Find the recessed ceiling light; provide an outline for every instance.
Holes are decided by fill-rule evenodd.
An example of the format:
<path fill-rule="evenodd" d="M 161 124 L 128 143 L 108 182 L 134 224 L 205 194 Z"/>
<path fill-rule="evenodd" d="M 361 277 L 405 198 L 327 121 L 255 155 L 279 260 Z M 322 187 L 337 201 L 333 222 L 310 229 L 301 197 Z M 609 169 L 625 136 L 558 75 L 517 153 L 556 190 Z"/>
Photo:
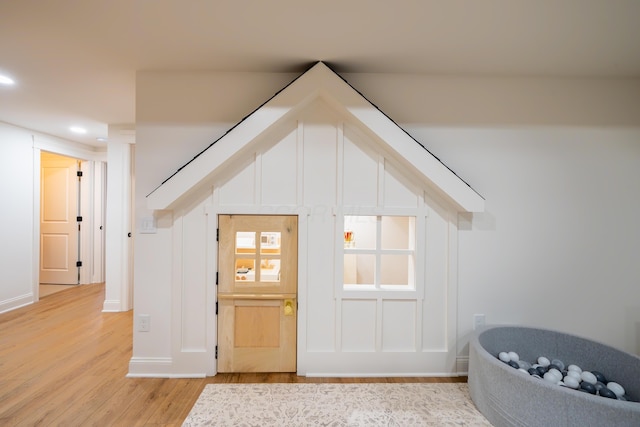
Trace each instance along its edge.
<path fill-rule="evenodd" d="M 84 128 L 77 126 L 72 126 L 69 128 L 71 132 L 78 134 L 86 134 L 87 132 L 88 131 Z"/>
<path fill-rule="evenodd" d="M 4 75 L 0 75 L 0 84 L 5 85 L 11 85 L 15 84 L 15 81 L 9 77 Z"/>

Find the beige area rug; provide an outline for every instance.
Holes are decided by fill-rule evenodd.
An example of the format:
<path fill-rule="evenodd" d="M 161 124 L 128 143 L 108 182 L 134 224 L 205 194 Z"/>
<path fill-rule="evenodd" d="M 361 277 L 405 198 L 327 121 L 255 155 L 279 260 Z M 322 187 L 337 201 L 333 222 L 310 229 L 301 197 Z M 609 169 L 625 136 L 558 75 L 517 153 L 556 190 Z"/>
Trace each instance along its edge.
<path fill-rule="evenodd" d="M 278 383 L 274 384 L 207 384 L 184 422 L 182 427 L 209 426 L 407 426 L 487 426 L 491 425 L 475 407 L 470 398 L 467 383 L 358 383 L 287 384 Z"/>

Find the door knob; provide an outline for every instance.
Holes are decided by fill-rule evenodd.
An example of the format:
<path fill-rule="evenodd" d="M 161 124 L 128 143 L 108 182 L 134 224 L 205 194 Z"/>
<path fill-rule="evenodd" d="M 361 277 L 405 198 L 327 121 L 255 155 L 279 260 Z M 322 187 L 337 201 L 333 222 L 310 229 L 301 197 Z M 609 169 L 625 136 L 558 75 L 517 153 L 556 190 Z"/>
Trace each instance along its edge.
<path fill-rule="evenodd" d="M 287 316 L 292 316 L 294 315 L 293 300 L 285 300 L 284 303 L 284 315 Z"/>

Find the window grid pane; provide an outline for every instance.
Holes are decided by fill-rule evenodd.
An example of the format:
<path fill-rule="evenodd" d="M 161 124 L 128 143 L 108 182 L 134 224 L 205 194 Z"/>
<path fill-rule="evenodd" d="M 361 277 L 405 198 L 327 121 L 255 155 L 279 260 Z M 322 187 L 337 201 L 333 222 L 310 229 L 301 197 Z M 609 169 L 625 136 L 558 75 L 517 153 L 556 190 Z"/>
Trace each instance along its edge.
<path fill-rule="evenodd" d="M 343 260 L 344 276 L 343 280 L 344 286 L 365 286 L 369 288 L 382 289 L 415 288 L 415 217 L 403 216 L 344 216 L 344 253 Z"/>

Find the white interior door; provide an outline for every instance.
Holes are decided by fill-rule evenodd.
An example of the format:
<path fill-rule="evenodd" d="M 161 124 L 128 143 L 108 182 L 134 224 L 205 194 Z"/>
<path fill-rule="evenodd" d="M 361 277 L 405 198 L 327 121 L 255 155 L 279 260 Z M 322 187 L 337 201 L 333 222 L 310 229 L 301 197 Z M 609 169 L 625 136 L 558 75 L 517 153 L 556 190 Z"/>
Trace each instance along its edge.
<path fill-rule="evenodd" d="M 78 268 L 76 264 L 78 257 L 78 224 L 77 220 L 78 212 L 78 160 L 66 157 L 43 152 L 41 160 L 41 198 L 40 221 L 40 283 L 55 284 L 78 284 Z"/>

